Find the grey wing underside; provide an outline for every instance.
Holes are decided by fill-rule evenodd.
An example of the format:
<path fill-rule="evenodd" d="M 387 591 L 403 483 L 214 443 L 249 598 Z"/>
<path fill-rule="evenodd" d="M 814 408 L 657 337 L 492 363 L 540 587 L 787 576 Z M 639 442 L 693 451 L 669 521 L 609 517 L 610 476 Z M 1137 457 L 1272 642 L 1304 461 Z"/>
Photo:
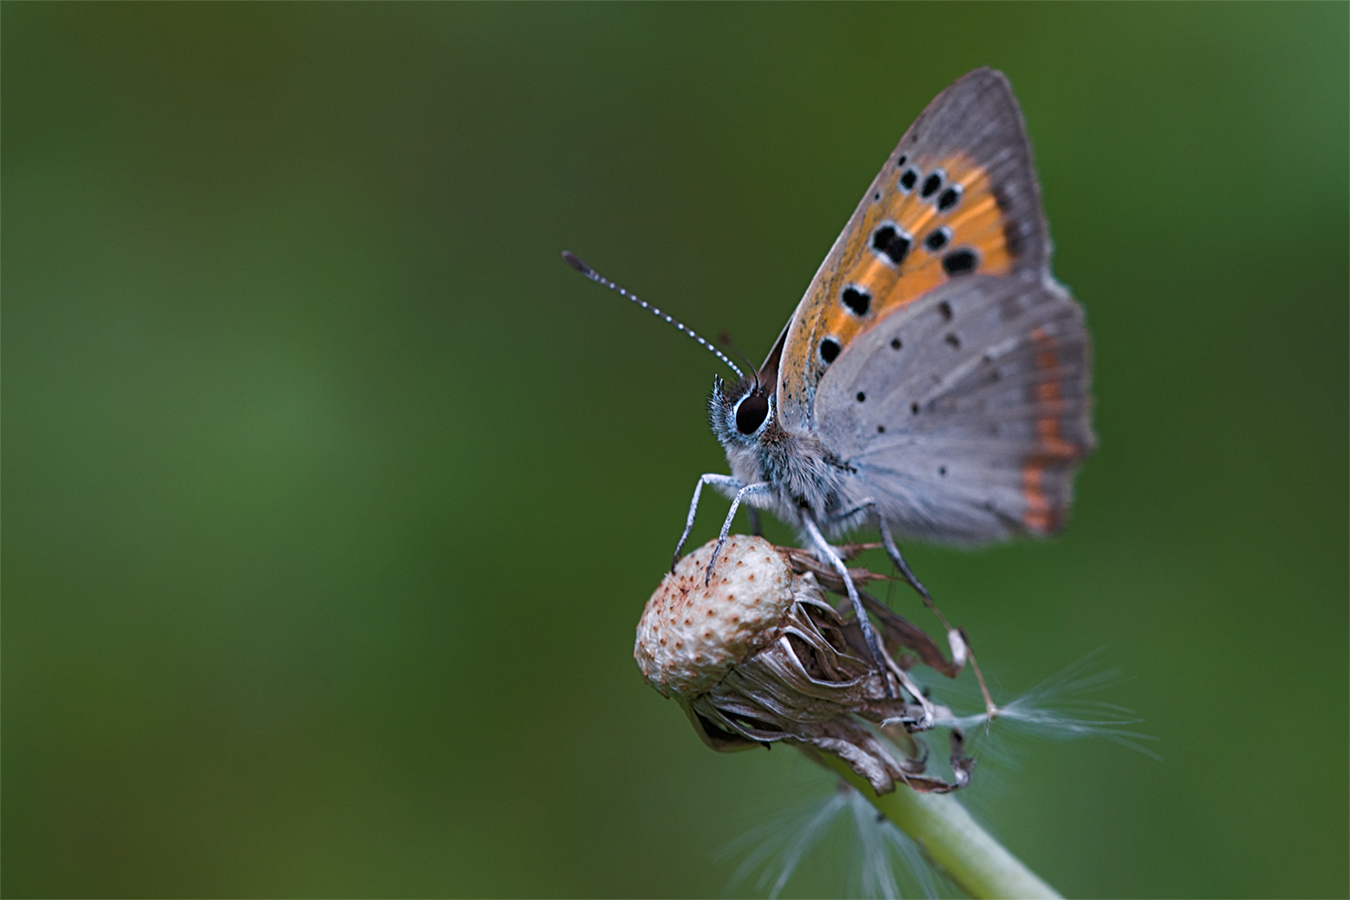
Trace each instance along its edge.
<path fill-rule="evenodd" d="M 1090 423 L 1090 347 L 1081 309 L 1062 287 L 1047 278 L 970 276 L 935 289 L 858 337 L 824 374 L 814 405 L 819 436 L 856 476 L 855 483 L 899 535 L 938 542 L 968 544 L 1057 531 L 1067 513 L 1076 465 L 1096 444 Z"/>

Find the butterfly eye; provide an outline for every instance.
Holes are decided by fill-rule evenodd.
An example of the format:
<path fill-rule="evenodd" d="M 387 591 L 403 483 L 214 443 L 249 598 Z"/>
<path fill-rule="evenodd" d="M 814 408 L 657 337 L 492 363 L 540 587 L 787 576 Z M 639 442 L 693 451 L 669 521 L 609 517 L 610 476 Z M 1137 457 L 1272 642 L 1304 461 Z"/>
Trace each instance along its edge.
<path fill-rule="evenodd" d="M 747 435 L 753 434 L 762 424 L 767 416 L 769 406 L 767 396 L 755 393 L 750 393 L 737 404 L 735 412 L 737 430 L 741 433 Z"/>

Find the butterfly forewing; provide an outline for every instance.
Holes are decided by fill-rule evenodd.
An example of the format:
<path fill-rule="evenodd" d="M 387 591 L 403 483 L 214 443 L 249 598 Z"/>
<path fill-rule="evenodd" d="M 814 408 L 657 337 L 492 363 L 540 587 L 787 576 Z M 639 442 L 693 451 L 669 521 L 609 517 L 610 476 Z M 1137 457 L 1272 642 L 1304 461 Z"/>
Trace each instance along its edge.
<path fill-rule="evenodd" d="M 939 95 L 906 133 L 878 175 L 822 265 L 788 326 L 778 376 L 780 422 L 789 430 L 808 428 L 817 384 L 827 369 L 850 345 L 896 311 L 944 285 L 977 275 L 1013 276 L 1045 269 L 1048 251 L 1038 192 L 1021 116 L 1005 77 L 983 68 L 967 75 Z"/>

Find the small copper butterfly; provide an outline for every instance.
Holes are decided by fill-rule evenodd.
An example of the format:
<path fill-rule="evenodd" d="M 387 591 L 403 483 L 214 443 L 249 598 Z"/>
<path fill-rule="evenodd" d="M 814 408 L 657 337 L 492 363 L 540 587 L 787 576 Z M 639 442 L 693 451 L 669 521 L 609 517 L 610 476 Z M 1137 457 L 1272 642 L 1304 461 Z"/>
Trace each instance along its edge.
<path fill-rule="evenodd" d="M 875 659 L 881 656 L 845 564 L 826 538 L 875 523 L 894 563 L 931 606 L 931 599 L 906 566 L 894 538 L 967 545 L 1056 532 L 1064 522 L 1077 466 L 1096 444 L 1090 422 L 1090 343 L 1082 309 L 1049 272 L 1050 245 L 1023 119 L 1006 77 L 984 67 L 965 75 L 937 96 L 905 133 L 840 234 L 762 366 L 732 385 L 717 380 L 707 406 L 712 430 L 726 451 L 732 475 L 704 474 L 698 482 L 680 546 L 689 535 L 702 486 L 709 483 L 733 499 L 723 538 L 740 503 L 769 511 L 798 529 L 806 543 L 843 575 Z M 565 253 L 582 272 L 640 302 Z"/>

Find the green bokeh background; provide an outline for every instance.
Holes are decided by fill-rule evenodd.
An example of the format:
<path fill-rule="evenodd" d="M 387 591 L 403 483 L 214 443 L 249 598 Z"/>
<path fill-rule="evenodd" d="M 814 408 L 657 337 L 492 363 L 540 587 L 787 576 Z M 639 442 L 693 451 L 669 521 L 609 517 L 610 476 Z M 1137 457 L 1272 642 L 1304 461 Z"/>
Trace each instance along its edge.
<path fill-rule="evenodd" d="M 1011 737 L 980 769 L 965 801 L 1009 847 L 1066 894 L 1092 896 L 1345 896 L 1350 889 L 1347 527 L 1350 7 L 1317 5 L 5 5 L 0 10 L 3 158 L 3 886 L 4 895 L 717 896 L 735 865 L 716 856 L 734 837 L 830 783 L 789 751 L 718 756 L 701 746 L 677 708 L 644 686 L 631 660 L 634 622 L 667 563 L 698 473 L 726 470 L 702 411 L 716 363 L 689 341 L 581 279 L 557 259 L 566 247 L 710 335 L 726 328 L 753 357 L 767 350 L 873 173 L 926 101 L 966 70 L 988 63 L 1009 74 L 1030 125 L 1061 278 L 1085 304 L 1095 342 L 1098 452 L 1081 474 L 1074 520 L 1061 539 L 967 553 L 914 546 L 910 561 L 972 639 L 1004 699 L 1105 645 L 1098 662 L 1131 676 L 1101 697 L 1137 709 L 1163 761 L 1102 741 L 1058 743 Z M 787 893 L 837 894 L 841 876 L 818 859 Z M 707 540 L 726 506 L 712 501 L 694 538 Z"/>

